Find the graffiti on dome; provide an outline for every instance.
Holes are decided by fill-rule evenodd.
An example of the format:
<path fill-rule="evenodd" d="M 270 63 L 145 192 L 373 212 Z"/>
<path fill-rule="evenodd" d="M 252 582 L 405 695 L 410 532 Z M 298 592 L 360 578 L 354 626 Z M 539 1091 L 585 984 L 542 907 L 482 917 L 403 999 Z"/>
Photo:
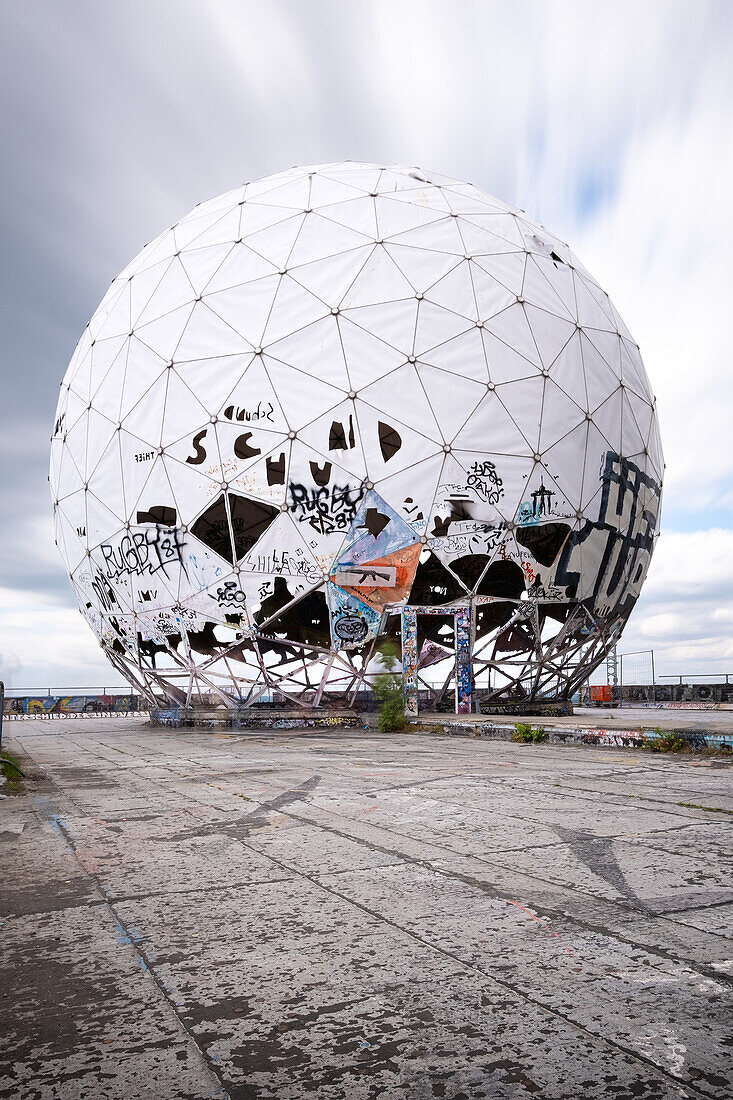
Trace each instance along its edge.
<path fill-rule="evenodd" d="M 258 423 L 262 421 L 274 423 L 274 404 L 270 401 L 265 401 L 259 400 L 255 406 L 242 405 L 242 406 L 231 404 L 225 409 L 223 415 L 227 420 L 232 421 L 250 423 Z"/>
<path fill-rule="evenodd" d="M 312 488 L 291 481 L 289 488 L 291 502 L 290 511 L 300 523 L 305 523 L 321 535 L 347 531 L 353 521 L 359 502 L 365 494 L 364 486 L 343 485 L 335 484 L 330 487 L 317 485 Z"/>
<path fill-rule="evenodd" d="M 115 541 L 100 544 L 99 550 L 104 563 L 105 575 L 108 580 L 117 580 L 126 576 L 152 576 L 161 571 L 165 576 L 169 567 L 184 564 L 183 552 L 185 545 L 182 531 L 177 528 L 156 527 L 155 530 L 129 531 L 120 536 Z"/>
<path fill-rule="evenodd" d="M 468 489 L 474 490 L 481 500 L 495 505 L 504 493 L 503 483 L 497 472 L 495 464 L 489 460 L 476 461 L 471 465 L 466 478 L 466 485 Z"/>
<path fill-rule="evenodd" d="M 598 520 L 586 521 L 580 529 L 572 532 L 567 539 L 555 573 L 554 583 L 565 587 L 571 598 L 590 603 L 595 614 L 608 618 L 621 614 L 627 616 L 636 601 L 650 562 L 657 527 L 661 489 L 659 483 L 635 463 L 612 452 L 607 452 L 602 475 L 602 488 Z"/>

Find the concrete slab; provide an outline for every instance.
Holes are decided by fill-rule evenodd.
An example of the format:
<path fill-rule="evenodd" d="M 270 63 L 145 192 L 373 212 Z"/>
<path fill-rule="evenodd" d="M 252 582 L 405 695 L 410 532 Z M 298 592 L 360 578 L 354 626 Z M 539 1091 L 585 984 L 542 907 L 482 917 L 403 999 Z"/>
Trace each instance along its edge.
<path fill-rule="evenodd" d="M 733 980 L 733 835 L 732 762 L 722 758 L 660 757 L 637 751 L 335 730 L 229 733 L 153 729 L 138 719 L 20 722 L 5 733 L 29 775 L 25 793 L 0 799 L 1 931 L 6 979 L 0 988 L 0 1040 L 6 1056 L 0 1084 L 1 1098 L 229 1097 L 236 1100 L 507 1097 L 717 1097 L 733 1095 L 730 1026 Z"/>

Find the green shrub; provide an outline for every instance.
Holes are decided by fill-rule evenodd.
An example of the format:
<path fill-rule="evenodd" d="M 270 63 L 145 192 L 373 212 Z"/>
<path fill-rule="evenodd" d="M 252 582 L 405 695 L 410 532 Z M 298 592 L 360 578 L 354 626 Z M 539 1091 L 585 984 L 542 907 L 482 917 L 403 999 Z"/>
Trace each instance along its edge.
<path fill-rule="evenodd" d="M 539 743 L 543 742 L 547 739 L 547 735 L 543 727 L 533 728 L 530 724 L 524 723 L 515 723 L 514 731 L 511 736 L 511 741 L 519 743 Z"/>
<path fill-rule="evenodd" d="M 18 763 L 17 759 L 8 752 L 4 750 L 0 754 L 0 773 L 6 778 L 7 782 L 6 791 L 12 794 L 19 793 L 23 790 L 22 781 L 24 775 Z"/>
<path fill-rule="evenodd" d="M 652 739 L 648 740 L 643 744 L 643 748 L 649 751 L 656 752 L 688 752 L 690 747 L 687 741 L 673 731 L 663 731 L 660 727 L 656 727 L 654 731 L 656 736 Z"/>
<path fill-rule="evenodd" d="M 396 645 L 387 639 L 379 648 L 382 663 L 388 671 L 375 677 L 373 692 L 378 701 L 378 727 L 381 732 L 398 732 L 404 729 L 406 724 L 405 704 L 401 672 L 395 669 L 399 662 Z"/>

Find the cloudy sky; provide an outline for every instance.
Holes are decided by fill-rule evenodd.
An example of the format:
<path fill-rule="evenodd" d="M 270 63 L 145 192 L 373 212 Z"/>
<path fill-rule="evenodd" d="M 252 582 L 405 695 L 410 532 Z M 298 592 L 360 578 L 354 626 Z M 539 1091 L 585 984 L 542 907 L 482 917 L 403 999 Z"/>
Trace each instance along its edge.
<path fill-rule="evenodd" d="M 197 203 L 247 181 L 293 165 L 345 159 L 415 165 L 465 179 L 524 209 L 569 243 L 611 296 L 640 345 L 658 401 L 667 468 L 661 537 L 646 586 L 619 648 L 626 651 L 654 648 L 658 673 L 733 672 L 733 372 L 730 364 L 733 231 L 728 213 L 733 175 L 733 4 L 699 0 L 598 3 L 594 0 L 359 0 L 121 0 L 5 0 L 0 9 L 0 82 L 3 86 L 2 139 L 2 418 L 3 535 L 0 577 L 0 675 L 12 686 L 68 688 L 118 683 L 78 612 L 53 542 L 46 480 L 48 443 L 60 381 L 83 328 L 113 277 L 146 243 Z"/>

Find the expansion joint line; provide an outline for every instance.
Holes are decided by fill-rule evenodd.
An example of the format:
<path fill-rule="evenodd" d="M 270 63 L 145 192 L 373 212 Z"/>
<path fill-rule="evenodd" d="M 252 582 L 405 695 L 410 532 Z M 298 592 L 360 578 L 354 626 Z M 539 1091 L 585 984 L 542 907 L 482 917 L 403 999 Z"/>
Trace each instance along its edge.
<path fill-rule="evenodd" d="M 215 1063 L 201 1045 L 184 1021 L 178 1008 L 170 993 L 156 974 L 154 963 L 147 955 L 141 943 L 119 913 L 96 874 L 88 870 L 79 856 L 71 833 L 63 820 L 57 817 L 56 824 L 78 863 L 92 880 L 105 906 L 140 960 L 144 972 L 148 974 L 164 1000 L 174 1013 L 182 1030 L 195 1048 L 207 1069 L 213 1074 L 221 1091 L 221 1100 L 233 1100 L 224 1085 Z"/>
<path fill-rule="evenodd" d="M 137 957 L 144 973 L 148 974 L 162 998 L 173 1012 L 180 1027 L 197 1052 L 203 1064 L 213 1077 L 220 1091 L 220 1100 L 233 1100 L 223 1083 L 218 1067 L 198 1041 L 183 1019 L 177 1005 L 155 971 L 154 963 L 148 958 L 142 945 L 120 915 L 96 873 L 90 871 L 78 853 L 75 841 L 66 823 L 60 814 L 52 815 L 55 825 L 78 864 L 92 882 L 101 899 L 99 904 L 104 906 L 109 912 L 116 925 L 121 929 Z M 29 756 L 38 770 L 51 785 L 60 797 L 61 793 L 58 786 L 51 776 L 41 768 L 24 746 L 24 754 Z"/>
<path fill-rule="evenodd" d="M 396 856 L 408 863 L 418 866 L 423 866 L 447 878 L 452 878 L 474 887 L 491 896 L 512 903 L 510 895 L 494 886 L 489 886 L 469 875 L 438 867 L 430 860 L 420 859 L 386 847 L 362 841 L 346 832 L 319 822 L 317 827 L 336 836 L 365 845 L 386 855 Z M 677 957 L 660 944 L 655 944 L 653 951 L 667 961 L 676 965 L 682 962 L 690 966 L 694 965 L 700 973 L 722 985 L 731 985 L 731 978 L 698 961 L 685 957 Z M 575 924 L 587 931 L 604 934 L 615 941 L 637 950 L 647 950 L 646 946 L 622 934 L 617 930 L 611 931 L 592 921 L 573 916 Z M 474 856 L 476 860 L 494 871 L 505 872 L 506 867 L 483 856 Z M 302 816 L 291 810 L 282 812 L 300 823 L 315 825 L 312 819 Z M 628 899 L 617 898 L 611 903 L 626 911 L 640 911 L 629 904 Z M 410 841 L 414 838 L 395 829 L 384 826 L 378 826 L 383 830 L 401 839 Z M 557 887 L 556 882 L 533 873 L 532 879 L 546 887 Z M 544 904 L 543 909 L 553 919 L 562 919 L 566 914 L 563 910 L 557 911 Z M 448 858 L 456 858 L 455 850 L 433 841 L 433 846 L 442 848 Z M 657 921 L 675 923 L 666 913 L 655 914 Z M 592 899 L 594 895 L 587 891 L 574 887 L 573 892 Z M 550 847 L 556 844 L 536 846 Z M 716 906 L 726 902 L 716 902 Z M 527 818 L 515 818 L 522 821 Z"/>
<path fill-rule="evenodd" d="M 486 972 L 476 965 L 447 949 L 425 939 L 409 928 L 355 900 L 348 895 L 322 882 L 314 875 L 304 871 L 253 847 L 237 836 L 238 843 L 251 851 L 264 856 L 281 869 L 306 880 L 324 892 L 338 898 L 369 916 L 385 923 L 432 951 L 479 975 L 483 980 L 500 986 L 552 1018 L 560 1019 L 574 1030 L 649 1067 L 669 1082 L 689 1090 L 691 1094 L 715 1100 L 715 1095 L 671 1073 L 650 1058 L 631 1048 L 613 1040 L 580 1024 L 569 1016 L 547 1005 L 537 997 L 518 988 L 507 980 Z M 413 863 L 435 869 L 428 861 L 407 859 Z M 289 811 L 279 811 L 296 820 L 306 820 Z"/>

